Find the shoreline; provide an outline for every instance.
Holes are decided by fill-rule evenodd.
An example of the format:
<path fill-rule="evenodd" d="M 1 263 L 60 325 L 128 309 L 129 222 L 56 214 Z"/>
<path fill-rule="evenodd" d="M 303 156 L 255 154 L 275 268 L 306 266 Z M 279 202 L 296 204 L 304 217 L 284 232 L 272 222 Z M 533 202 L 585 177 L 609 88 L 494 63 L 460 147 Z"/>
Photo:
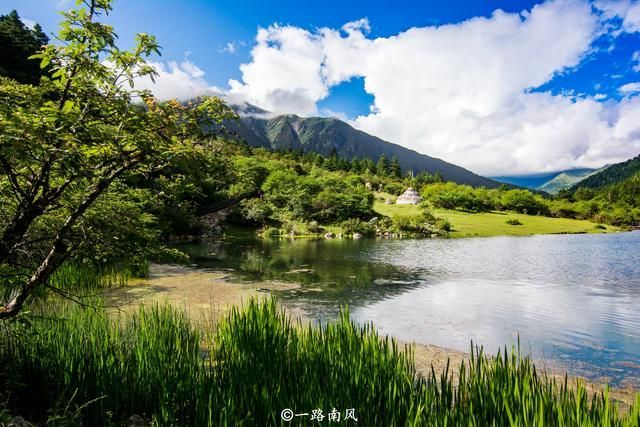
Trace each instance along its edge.
<path fill-rule="evenodd" d="M 294 283 L 274 282 L 243 283 L 229 280 L 232 272 L 221 270 L 203 270 L 188 266 L 152 264 L 149 279 L 132 279 L 127 286 L 108 289 L 104 293 L 105 301 L 110 305 L 119 307 L 120 311 L 127 313 L 137 309 L 140 305 L 166 302 L 177 308 L 183 309 L 195 324 L 202 322 L 214 323 L 221 318 L 234 306 L 240 307 L 251 298 L 269 298 L 273 291 L 283 291 L 299 289 L 300 285 Z M 411 347 L 416 371 L 423 376 L 430 376 L 432 364 L 438 378 L 449 363 L 449 372 L 457 381 L 459 365 L 469 359 L 469 353 L 435 345 L 404 341 L 394 338 L 400 348 Z M 623 387 L 609 388 L 609 397 L 619 404 L 621 410 L 628 409 L 634 401 L 636 393 L 640 392 L 640 387 L 629 386 Z M 561 365 L 553 361 L 533 359 L 537 368 L 560 383 L 564 383 L 566 371 Z M 583 382 L 591 394 L 604 390 L 606 382 L 594 381 L 577 376 L 569 375 L 568 380 L 570 386 L 578 381 Z M 293 320 L 298 320 L 304 324 L 311 321 L 299 310 L 279 304 Z"/>

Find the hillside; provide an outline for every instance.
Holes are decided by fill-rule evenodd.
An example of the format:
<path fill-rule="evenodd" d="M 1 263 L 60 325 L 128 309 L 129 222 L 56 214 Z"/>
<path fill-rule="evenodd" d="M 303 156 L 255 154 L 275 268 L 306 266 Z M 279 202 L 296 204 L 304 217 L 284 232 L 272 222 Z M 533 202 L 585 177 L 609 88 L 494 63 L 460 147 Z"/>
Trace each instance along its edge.
<path fill-rule="evenodd" d="M 576 169 L 562 172 L 536 189 L 552 194 L 556 194 L 561 190 L 569 188 L 573 186 L 597 172 L 595 169 Z"/>
<path fill-rule="evenodd" d="M 412 169 L 415 173 L 426 172 L 431 174 L 440 173 L 444 179 L 477 187 L 497 188 L 502 184 L 481 176 L 463 168 L 386 141 L 356 129 L 343 121 L 333 118 L 305 118 L 294 115 L 281 115 L 269 119 L 247 114 L 246 107 L 240 112 L 241 120 L 227 123 L 226 127 L 252 146 L 283 150 L 300 150 L 318 153 L 327 157 L 334 153 L 347 159 L 358 158 L 369 158 L 375 161 L 383 153 L 389 160 L 396 155 L 404 172 Z"/>
<path fill-rule="evenodd" d="M 609 166 L 581 181 L 572 187 L 575 191 L 578 187 L 596 189 L 619 183 L 626 180 L 639 173 L 640 173 L 640 154 L 634 158 L 628 160 L 624 162 Z"/>
<path fill-rule="evenodd" d="M 536 174 L 517 176 L 501 176 L 491 177 L 491 179 L 506 183 L 544 192 L 551 194 L 556 194 L 561 190 L 571 187 L 587 177 L 597 172 L 597 169 L 582 168 L 580 169 L 573 169 L 549 173 Z"/>

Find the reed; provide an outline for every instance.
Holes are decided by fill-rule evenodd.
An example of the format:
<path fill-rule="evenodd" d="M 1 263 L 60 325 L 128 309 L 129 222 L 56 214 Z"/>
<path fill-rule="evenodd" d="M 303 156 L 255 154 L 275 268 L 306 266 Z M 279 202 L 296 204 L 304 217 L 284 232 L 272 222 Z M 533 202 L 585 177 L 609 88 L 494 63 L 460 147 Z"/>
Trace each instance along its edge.
<path fill-rule="evenodd" d="M 284 407 L 299 413 L 321 408 L 325 416 L 334 408 L 343 412 L 354 407 L 359 425 L 520 425 L 547 426 L 552 425 L 637 426 L 640 422 L 640 399 L 629 412 L 622 414 L 605 392 L 589 398 L 584 385 L 559 384 L 538 371 L 529 358 L 520 354 L 516 348 L 487 358 L 480 348 L 474 347 L 469 362 L 460 367 L 459 378 L 455 383 L 449 371 L 424 378 L 415 371 L 411 349 L 401 348 L 393 339 L 379 337 L 372 325 L 355 325 L 345 308 L 336 322 L 315 326 L 291 321 L 274 300 L 250 302 L 243 309 L 233 308 L 224 320 L 212 326 L 194 326 L 184 313 L 167 306 L 142 307 L 135 315 L 109 315 L 103 310 L 86 309 L 56 300 L 27 319 L 1 324 L 0 363 L 0 402 L 7 402 L 7 410 L 39 423 L 91 425 L 118 425 L 135 413 L 158 425 L 286 425 L 279 416 Z"/>

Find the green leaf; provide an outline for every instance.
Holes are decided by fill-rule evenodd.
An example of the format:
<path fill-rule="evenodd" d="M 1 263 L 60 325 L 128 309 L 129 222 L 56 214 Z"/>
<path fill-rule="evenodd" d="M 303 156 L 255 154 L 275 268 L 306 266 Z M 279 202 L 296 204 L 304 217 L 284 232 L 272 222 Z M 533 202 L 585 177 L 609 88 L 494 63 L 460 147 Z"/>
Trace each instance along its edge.
<path fill-rule="evenodd" d="M 63 114 L 68 114 L 73 109 L 74 103 L 73 101 L 67 100 L 64 104 L 62 110 Z"/>

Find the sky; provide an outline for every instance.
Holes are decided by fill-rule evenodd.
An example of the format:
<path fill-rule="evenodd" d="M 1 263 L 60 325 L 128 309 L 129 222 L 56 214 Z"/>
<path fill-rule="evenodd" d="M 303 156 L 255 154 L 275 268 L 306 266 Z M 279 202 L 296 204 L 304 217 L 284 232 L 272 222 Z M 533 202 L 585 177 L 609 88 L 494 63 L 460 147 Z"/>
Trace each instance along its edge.
<path fill-rule="evenodd" d="M 122 47 L 131 46 L 135 32 L 154 33 L 163 48 L 161 57 L 150 58 L 160 75 L 155 84 L 141 80 L 137 86 L 151 89 L 158 97 L 186 99 L 205 94 L 220 94 L 233 103 L 249 102 L 275 114 L 293 113 L 305 116 L 335 116 L 370 134 L 489 176 L 533 174 L 585 167 L 597 167 L 626 160 L 640 154 L 640 0 L 552 0 L 543 2 L 514 0 L 438 2 L 380 0 L 304 2 L 254 0 L 114 0 L 114 11 L 103 19 L 114 26 Z M 71 0 L 1 0 L 0 14 L 15 9 L 26 22 L 39 22 L 47 32 L 56 32 L 61 12 L 75 5 Z"/>

